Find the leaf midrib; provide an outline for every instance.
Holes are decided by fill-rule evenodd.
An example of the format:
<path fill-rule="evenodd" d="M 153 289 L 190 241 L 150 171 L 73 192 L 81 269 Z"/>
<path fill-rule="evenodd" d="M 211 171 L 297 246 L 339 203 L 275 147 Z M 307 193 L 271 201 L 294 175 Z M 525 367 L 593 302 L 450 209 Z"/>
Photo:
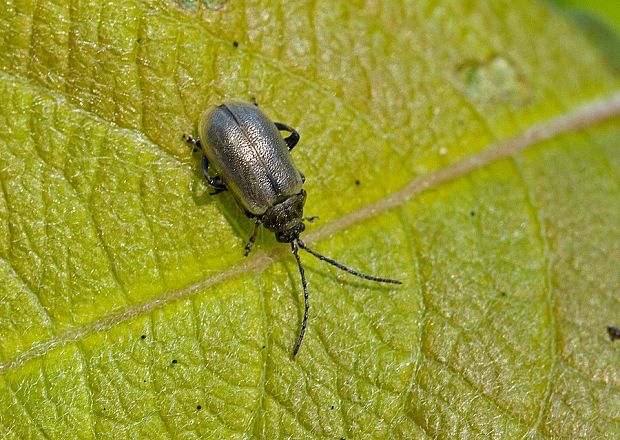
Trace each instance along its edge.
<path fill-rule="evenodd" d="M 333 221 L 305 235 L 304 242 L 313 243 L 406 203 L 423 192 L 440 187 L 442 184 L 467 175 L 488 165 L 513 156 L 526 149 L 548 140 L 595 125 L 620 115 L 620 91 L 609 97 L 592 101 L 547 121 L 534 125 L 515 136 L 492 143 L 478 154 L 466 158 L 449 166 L 422 177 L 417 177 L 400 190 L 372 204 Z M 110 329 L 122 323 L 151 312 L 174 301 L 190 297 L 202 290 L 239 275 L 252 271 L 264 269 L 275 260 L 288 253 L 288 247 L 278 247 L 267 251 L 257 252 L 254 256 L 211 277 L 183 288 L 165 294 L 157 298 L 127 308 L 119 313 L 107 316 L 83 326 L 74 328 L 46 341 L 34 344 L 31 348 L 17 355 L 11 360 L 0 364 L 0 373 L 18 368 L 29 360 L 42 356 L 56 347 L 80 340 L 93 332 Z"/>

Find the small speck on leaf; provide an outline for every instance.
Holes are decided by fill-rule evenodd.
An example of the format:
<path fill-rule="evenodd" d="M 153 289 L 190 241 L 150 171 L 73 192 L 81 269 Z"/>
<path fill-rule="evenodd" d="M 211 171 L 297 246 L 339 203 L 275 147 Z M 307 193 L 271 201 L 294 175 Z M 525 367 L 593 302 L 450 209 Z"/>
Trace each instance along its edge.
<path fill-rule="evenodd" d="M 240 44 L 236 41 L 235 42 L 234 40 L 233 45 L 236 49 L 239 45 Z"/>
<path fill-rule="evenodd" d="M 472 210 L 470 213 L 470 216 L 473 217 L 476 215 L 476 212 Z"/>
<path fill-rule="evenodd" d="M 197 407 L 197 410 L 201 410 L 202 406 L 201 408 L 201 405 L 197 405 L 196 409 Z"/>
<path fill-rule="evenodd" d="M 172 364 L 177 364 L 178 361 L 175 359 L 173 359 L 172 362 Z"/>
<path fill-rule="evenodd" d="M 355 185 L 358 186 L 359 186 L 361 182 L 359 182 L 361 181 L 356 179 L 355 181 Z"/>
<path fill-rule="evenodd" d="M 146 339 L 146 335 L 141 335 L 141 339 L 143 340 Z"/>
<path fill-rule="evenodd" d="M 620 339 L 620 328 L 613 326 L 608 326 L 607 329 L 607 331 L 611 340 L 614 341 Z"/>

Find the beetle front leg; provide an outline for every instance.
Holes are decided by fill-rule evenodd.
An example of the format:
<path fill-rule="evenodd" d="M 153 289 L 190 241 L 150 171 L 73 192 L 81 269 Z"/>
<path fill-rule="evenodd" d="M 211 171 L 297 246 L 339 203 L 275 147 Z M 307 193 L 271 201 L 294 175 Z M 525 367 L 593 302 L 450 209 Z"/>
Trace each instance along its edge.
<path fill-rule="evenodd" d="M 281 131 L 287 131 L 291 133 L 291 135 L 284 139 L 290 152 L 293 149 L 299 141 L 300 137 L 299 133 L 293 128 L 285 124 L 278 122 L 274 122 L 277 129 Z"/>
<path fill-rule="evenodd" d="M 211 196 L 227 190 L 226 186 L 218 176 L 212 177 L 209 173 L 208 169 L 209 165 L 208 160 L 205 154 L 203 152 L 202 159 L 202 167 L 203 173 L 205 177 L 209 184 L 214 188 L 214 192 L 211 193 Z"/>
<path fill-rule="evenodd" d="M 248 243 L 246 244 L 245 249 L 244 256 L 247 256 L 250 252 L 256 239 L 258 232 L 259 227 L 262 222 L 260 218 L 256 218 L 252 235 L 250 238 Z"/>

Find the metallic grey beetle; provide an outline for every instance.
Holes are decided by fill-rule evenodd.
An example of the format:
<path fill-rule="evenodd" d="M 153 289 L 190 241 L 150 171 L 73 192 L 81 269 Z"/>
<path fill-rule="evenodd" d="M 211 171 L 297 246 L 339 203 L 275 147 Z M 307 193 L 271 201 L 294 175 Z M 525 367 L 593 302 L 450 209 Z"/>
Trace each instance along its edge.
<path fill-rule="evenodd" d="M 304 220 L 313 220 L 302 215 L 307 192 L 302 187 L 306 177 L 294 166 L 290 153 L 300 139 L 296 130 L 284 124 L 272 121 L 256 106 L 240 102 L 230 101 L 205 111 L 200 120 L 199 127 L 200 141 L 184 134 L 184 139 L 197 149 L 202 148 L 202 167 L 205 178 L 215 190 L 212 195 L 228 189 L 249 218 L 255 218 L 254 230 L 245 249 L 245 256 L 249 254 L 261 224 L 274 233 L 278 242 L 291 243 L 291 248 L 297 261 L 304 291 L 305 307 L 301 330 L 292 355 L 297 354 L 306 331 L 309 307 L 307 286 L 303 267 L 297 248 L 302 248 L 319 259 L 361 278 L 384 283 L 401 284 L 400 281 L 367 275 L 351 269 L 307 247 L 298 235 L 305 229 Z M 291 133 L 286 139 L 280 136 L 279 131 L 287 131 Z M 211 166 L 218 174 L 213 176 L 209 171 Z"/>

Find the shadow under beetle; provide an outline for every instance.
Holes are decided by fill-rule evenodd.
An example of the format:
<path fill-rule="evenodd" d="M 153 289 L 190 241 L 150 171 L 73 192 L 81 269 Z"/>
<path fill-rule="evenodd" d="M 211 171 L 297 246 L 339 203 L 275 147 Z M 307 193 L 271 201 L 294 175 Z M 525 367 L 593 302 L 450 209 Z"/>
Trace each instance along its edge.
<path fill-rule="evenodd" d="M 245 248 L 245 256 L 249 253 L 256 239 L 258 229 L 261 224 L 274 233 L 278 242 L 289 243 L 297 262 L 303 287 L 305 305 L 303 319 L 298 339 L 293 350 L 293 356 L 299 351 L 307 326 L 309 304 L 307 285 L 303 266 L 297 248 L 303 249 L 319 259 L 360 278 L 385 283 L 402 284 L 400 281 L 363 274 L 347 267 L 307 247 L 298 235 L 305 230 L 304 220 L 313 220 L 302 215 L 307 192 L 302 188 L 305 176 L 294 166 L 290 152 L 301 138 L 296 130 L 282 123 L 272 121 L 256 106 L 242 102 L 230 101 L 206 110 L 201 117 L 198 129 L 200 138 L 196 140 L 184 134 L 184 139 L 196 149 L 202 149 L 202 170 L 207 181 L 214 189 L 213 194 L 228 190 L 249 217 L 255 220 L 253 232 Z M 278 131 L 290 132 L 289 137 L 283 138 Z"/>

